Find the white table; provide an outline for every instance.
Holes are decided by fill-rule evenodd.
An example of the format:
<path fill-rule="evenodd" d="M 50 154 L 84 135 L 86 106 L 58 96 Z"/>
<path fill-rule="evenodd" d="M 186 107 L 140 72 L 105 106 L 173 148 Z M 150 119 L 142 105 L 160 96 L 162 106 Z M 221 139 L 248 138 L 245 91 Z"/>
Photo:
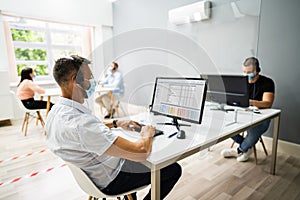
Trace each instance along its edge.
<path fill-rule="evenodd" d="M 278 135 L 279 124 L 281 111 L 277 109 L 269 109 L 261 110 L 261 114 L 255 114 L 255 113 L 238 109 L 237 116 L 237 123 L 233 123 L 235 116 L 235 112 L 230 112 L 226 113 L 221 111 L 212 111 L 209 106 L 205 106 L 204 114 L 201 125 L 192 124 L 188 127 L 183 126 L 180 128 L 186 132 L 186 139 L 177 139 L 176 137 L 168 138 L 168 135 L 173 133 L 176 131 L 176 127 L 168 126 L 156 125 L 156 122 L 170 122 L 172 119 L 161 116 L 154 116 L 148 113 L 143 113 L 135 116 L 131 116 L 130 119 L 154 125 L 159 129 L 164 130 L 165 134 L 154 139 L 152 152 L 145 163 L 151 170 L 151 199 L 154 200 L 160 199 L 160 169 L 200 151 L 226 139 L 240 133 L 265 121 L 270 119 L 274 119 L 273 141 L 272 148 L 272 156 L 270 169 L 270 173 L 274 175 L 275 173 L 277 151 Z M 189 123 L 181 121 L 183 123 Z"/>
<path fill-rule="evenodd" d="M 95 89 L 95 92 L 100 92 L 98 93 L 105 92 L 114 92 L 112 91 L 117 90 L 120 88 L 116 87 L 105 87 L 107 86 L 102 87 L 101 85 L 97 85 Z"/>
<path fill-rule="evenodd" d="M 47 99 L 46 116 L 47 116 L 50 110 L 51 97 L 57 96 L 61 96 L 61 89 L 59 88 L 52 88 L 48 89 L 45 89 L 45 93 L 43 94 L 39 94 L 41 100 L 43 100 L 43 97 L 47 97 L 45 96 L 49 97 Z"/>

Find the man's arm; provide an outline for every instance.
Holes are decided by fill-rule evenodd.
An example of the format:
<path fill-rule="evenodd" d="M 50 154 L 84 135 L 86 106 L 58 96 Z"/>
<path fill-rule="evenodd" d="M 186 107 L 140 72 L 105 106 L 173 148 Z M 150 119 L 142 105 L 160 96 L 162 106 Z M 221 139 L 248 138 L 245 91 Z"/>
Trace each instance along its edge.
<path fill-rule="evenodd" d="M 135 130 L 131 127 L 130 126 L 130 125 L 135 126 L 141 128 L 141 126 L 138 122 L 130 120 L 118 120 L 116 123 L 117 127 L 120 127 L 126 130 Z M 112 128 L 114 127 L 113 121 L 111 120 L 107 121 L 103 121 L 103 122 L 107 127 Z"/>
<path fill-rule="evenodd" d="M 251 106 L 255 106 L 259 108 L 271 108 L 274 101 L 274 98 L 275 96 L 273 92 L 264 92 L 263 95 L 262 101 L 254 100 L 250 99 L 249 102 L 249 103 Z"/>
<path fill-rule="evenodd" d="M 152 147 L 153 136 L 154 134 L 155 128 L 151 126 L 144 126 L 146 127 L 142 127 L 141 134 L 142 138 L 136 142 L 132 142 L 125 139 L 121 137 L 118 137 L 115 141 L 104 154 L 111 156 L 123 158 L 134 161 L 139 162 L 146 160 L 150 153 L 151 153 Z"/>

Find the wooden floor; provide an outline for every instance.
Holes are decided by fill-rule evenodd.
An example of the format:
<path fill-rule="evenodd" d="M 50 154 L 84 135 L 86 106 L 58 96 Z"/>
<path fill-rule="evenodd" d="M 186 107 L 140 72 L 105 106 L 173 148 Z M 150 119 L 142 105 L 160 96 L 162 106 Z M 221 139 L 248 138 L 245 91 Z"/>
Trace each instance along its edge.
<path fill-rule="evenodd" d="M 276 176 L 269 175 L 270 165 L 270 156 L 266 157 L 262 151 L 258 147 L 258 165 L 253 164 L 253 158 L 249 161 L 245 163 L 239 163 L 234 159 L 225 159 L 220 156 L 220 151 L 229 146 L 230 141 L 228 140 L 214 146 L 210 152 L 206 150 L 180 161 L 183 168 L 183 174 L 179 182 L 167 198 L 169 200 L 195 200 L 214 199 L 218 200 L 241 199 L 262 199 L 273 200 L 280 199 L 287 200 L 300 199 L 300 157 L 291 156 L 279 152 L 277 159 L 277 167 Z M 30 122 L 27 136 L 25 138 L 21 132 L 21 121 L 13 121 L 13 126 L 0 126 L 0 160 L 5 160 L 0 163 L 0 183 L 5 183 L 0 186 L 0 200 L 58 200 L 62 199 L 73 200 L 86 200 L 88 196 L 80 190 L 67 167 L 60 167 L 64 162 L 55 156 L 46 148 L 43 130 L 40 125 L 36 126 L 34 121 Z M 35 153 L 26 157 L 21 157 L 14 160 L 6 160 L 17 156 L 21 156 L 29 153 Z M 139 200 L 147 193 L 147 189 L 138 193 Z M 53 167 L 55 168 L 46 173 L 45 171 Z M 270 153 L 271 147 L 267 147 Z M 10 183 L 14 179 L 18 181 Z M 30 173 L 35 176 L 29 177 Z"/>

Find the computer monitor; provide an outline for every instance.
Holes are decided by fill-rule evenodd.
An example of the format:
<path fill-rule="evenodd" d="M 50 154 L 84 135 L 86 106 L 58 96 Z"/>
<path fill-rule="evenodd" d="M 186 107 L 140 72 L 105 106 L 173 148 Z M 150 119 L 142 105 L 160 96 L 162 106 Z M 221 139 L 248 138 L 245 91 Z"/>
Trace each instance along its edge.
<path fill-rule="evenodd" d="M 247 76 L 239 75 L 202 75 L 201 77 L 205 79 L 207 79 L 208 89 L 208 100 L 219 103 L 220 104 L 224 104 L 242 107 L 248 107 L 249 105 L 248 79 L 248 77 Z"/>
<path fill-rule="evenodd" d="M 163 115 L 169 117 L 173 119 L 173 123 L 163 123 L 163 124 L 176 126 L 178 130 L 177 138 L 183 137 L 184 133 L 179 127 L 184 124 L 179 124 L 177 120 L 182 120 L 194 123 L 201 124 L 204 106 L 206 95 L 207 88 L 206 84 L 206 80 L 199 78 L 189 78 L 167 77 L 157 77 L 156 79 L 151 106 L 151 111 L 155 114 Z"/>

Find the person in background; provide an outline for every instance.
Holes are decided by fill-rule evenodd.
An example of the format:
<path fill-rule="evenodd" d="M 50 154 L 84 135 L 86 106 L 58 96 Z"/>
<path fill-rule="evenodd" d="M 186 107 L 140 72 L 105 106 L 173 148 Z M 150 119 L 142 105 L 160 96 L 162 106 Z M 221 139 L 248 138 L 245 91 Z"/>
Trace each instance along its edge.
<path fill-rule="evenodd" d="M 116 62 L 112 62 L 108 69 L 108 73 L 106 77 L 102 80 L 101 80 L 99 84 L 103 87 L 117 88 L 112 91 L 114 101 L 117 103 L 124 94 L 124 88 L 123 77 L 122 73 L 118 70 L 118 65 Z M 110 93 L 102 93 L 104 94 L 100 94 L 100 96 L 95 99 L 95 101 L 107 110 L 107 115 L 103 118 L 113 118 L 115 111 L 112 106 L 112 100 L 109 94 Z"/>
<path fill-rule="evenodd" d="M 45 128 L 47 132 L 47 145 L 51 151 L 64 160 L 82 169 L 87 175 L 103 193 L 110 195 L 117 195 L 151 183 L 151 170 L 141 163 L 147 159 L 151 152 L 153 139 L 155 128 L 152 126 L 143 126 L 140 133 L 141 137 L 137 141 L 132 142 L 118 135 L 112 128 L 120 127 L 126 130 L 132 130 L 131 126 L 141 127 L 139 123 L 129 120 L 110 120 L 103 123 L 83 105 L 84 101 L 90 97 L 95 90 L 95 81 L 88 65 L 90 61 L 84 58 L 77 56 L 71 56 L 72 58 L 62 58 L 57 60 L 53 69 L 53 76 L 61 89 L 62 95 L 53 107 L 46 120 Z M 181 168 L 178 163 L 174 163 L 162 169 L 161 170 L 161 199 L 167 196 L 177 182 L 181 175 Z M 151 200 L 150 190 L 143 200 Z M 136 135 L 136 132 L 131 133 Z"/>
<path fill-rule="evenodd" d="M 249 105 L 259 109 L 271 108 L 275 97 L 275 87 L 274 83 L 272 79 L 262 75 L 260 75 L 261 68 L 260 68 L 258 59 L 254 57 L 249 57 L 244 61 L 243 68 L 243 73 L 248 76 L 249 90 Z M 248 161 L 249 157 L 253 152 L 253 147 L 258 141 L 262 134 L 264 134 L 268 129 L 271 120 L 268 120 L 251 129 L 247 130 L 247 134 L 245 138 L 239 134 L 231 138 L 240 145 L 237 149 L 231 148 L 233 149 L 225 149 L 220 153 L 224 158 L 233 157 L 237 157 L 237 161 L 241 162 Z"/>
<path fill-rule="evenodd" d="M 46 109 L 47 105 L 47 101 L 37 100 L 34 99 L 34 96 L 35 92 L 41 94 L 45 93 L 44 89 L 36 85 L 33 81 L 33 79 L 35 76 L 34 70 L 31 68 L 23 68 L 21 72 L 21 79 L 18 85 L 17 92 L 17 96 L 22 102 L 24 106 L 28 109 Z M 50 105 L 50 109 L 55 104 L 51 103 Z"/>

